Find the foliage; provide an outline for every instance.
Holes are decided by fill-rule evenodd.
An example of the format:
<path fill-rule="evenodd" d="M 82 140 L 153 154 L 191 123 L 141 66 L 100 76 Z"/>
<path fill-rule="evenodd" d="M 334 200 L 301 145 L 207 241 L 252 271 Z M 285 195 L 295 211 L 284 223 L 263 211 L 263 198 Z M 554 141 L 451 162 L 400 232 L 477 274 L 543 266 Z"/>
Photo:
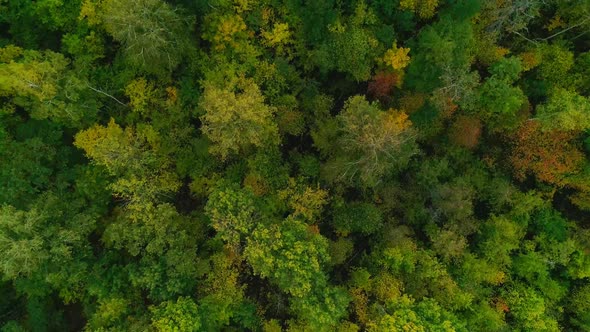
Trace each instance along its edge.
<path fill-rule="evenodd" d="M 201 327 L 198 315 L 198 306 L 189 298 L 185 298 L 179 297 L 176 302 L 166 302 L 162 303 L 156 307 L 151 308 L 152 314 L 152 325 L 157 329 L 155 330 L 163 332 L 174 331 L 198 331 Z"/>
<path fill-rule="evenodd" d="M 369 103 L 364 97 L 354 96 L 347 100 L 342 111 L 337 117 L 340 128 L 337 143 L 341 152 L 335 155 L 333 161 L 337 174 L 337 178 L 342 181 L 351 182 L 357 179 L 364 185 L 372 186 L 378 183 L 381 177 L 400 170 L 406 166 L 410 159 L 417 151 L 414 132 L 410 127 L 411 123 L 405 113 L 392 109 L 385 112 L 380 110 L 377 104 Z"/>
<path fill-rule="evenodd" d="M 322 267 L 329 259 L 327 252 L 327 240 L 320 235 L 316 234 L 302 222 L 288 219 L 281 224 L 265 225 L 261 223 L 254 229 L 249 237 L 244 253 L 246 259 L 252 266 L 255 273 L 268 278 L 277 284 L 281 289 L 295 297 L 304 297 L 312 291 L 325 286 L 326 278 L 322 271 Z"/>
<path fill-rule="evenodd" d="M 181 61 L 188 47 L 188 33 L 191 28 L 191 20 L 182 16 L 177 10 L 162 0 L 135 0 L 130 2 L 118 0 L 108 0 L 100 4 L 101 14 L 101 19 L 107 32 L 112 35 L 114 39 L 121 43 L 126 56 L 131 64 L 137 66 L 149 73 L 158 73 L 173 70 Z"/>
<path fill-rule="evenodd" d="M 264 104 L 264 98 L 258 86 L 252 80 L 247 80 L 237 87 L 242 93 L 236 93 L 231 90 L 221 89 L 214 86 L 206 86 L 201 106 L 206 112 L 201 118 L 203 124 L 202 131 L 214 144 L 210 147 L 210 151 L 224 159 L 231 155 L 247 152 L 251 146 L 261 147 L 278 143 L 278 130 L 276 124 L 271 120 L 276 108 Z"/>
<path fill-rule="evenodd" d="M 590 105 L 589 1 L 552 0 L 324 0 L 320 1 L 234 0 L 0 0 L 0 331 L 575 331 L 590 330 Z"/>
<path fill-rule="evenodd" d="M 576 149 L 575 143 L 572 141 L 573 134 L 562 131 L 550 131 L 546 132 L 542 131 L 538 122 L 529 121 L 520 128 L 515 135 L 515 145 L 511 155 L 510 160 L 517 178 L 522 179 L 530 172 L 536 176 L 539 180 L 560 185 L 563 185 L 566 176 L 579 170 L 583 157 L 580 151 Z"/>

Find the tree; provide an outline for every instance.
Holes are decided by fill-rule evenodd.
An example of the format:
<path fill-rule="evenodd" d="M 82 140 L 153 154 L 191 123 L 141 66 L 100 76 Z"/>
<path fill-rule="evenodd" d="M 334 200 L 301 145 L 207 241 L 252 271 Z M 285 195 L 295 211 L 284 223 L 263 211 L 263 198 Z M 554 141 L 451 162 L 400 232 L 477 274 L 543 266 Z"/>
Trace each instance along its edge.
<path fill-rule="evenodd" d="M 394 44 L 391 49 L 387 50 L 381 60 L 385 66 L 390 67 L 394 70 L 398 71 L 403 69 L 408 66 L 410 62 L 410 58 L 408 54 L 410 50 L 409 48 L 398 47 Z"/>
<path fill-rule="evenodd" d="M 538 52 L 540 53 L 541 59 L 539 66 L 536 69 L 541 79 L 547 82 L 549 88 L 568 88 L 573 85 L 573 76 L 568 74 L 574 65 L 574 57 L 573 53 L 559 43 L 544 43 L 539 45 Z"/>
<path fill-rule="evenodd" d="M 44 119 L 48 118 L 71 127 L 79 127 L 91 121 L 95 120 L 98 107 L 100 106 L 95 97 L 95 92 L 90 89 L 84 77 L 79 76 L 69 68 L 70 61 L 61 54 L 50 51 L 23 50 L 11 45 L 0 49 L 0 96 L 9 98 L 10 102 L 2 108 L 6 110 L 11 110 L 15 107 L 23 107 L 36 119 Z"/>
<path fill-rule="evenodd" d="M 337 21 L 329 26 L 331 36 L 313 53 L 315 62 L 319 67 L 321 71 L 326 72 L 334 69 L 348 74 L 356 81 L 365 81 L 370 78 L 372 69 L 376 58 L 379 53 L 379 42 L 375 37 L 369 27 L 375 23 L 376 17 L 370 8 L 363 2 L 359 2 L 355 9 L 354 14 L 344 22 Z"/>
<path fill-rule="evenodd" d="M 202 280 L 201 284 L 198 288 L 199 292 L 199 314 L 201 318 L 201 326 L 203 330 L 219 330 L 228 325 L 240 312 L 244 307 L 246 300 L 244 292 L 244 287 L 239 280 L 240 276 L 240 272 L 239 267 L 243 261 L 241 256 L 237 256 L 235 251 L 230 250 L 223 252 L 218 252 L 209 257 L 206 268 L 206 277 Z"/>
<path fill-rule="evenodd" d="M 211 221 L 213 227 L 218 233 L 223 240 L 233 245 L 238 245 L 245 234 L 249 234 L 255 225 L 256 214 L 252 192 L 246 189 L 241 189 L 238 185 L 225 184 L 221 184 L 209 195 L 207 204 L 205 207 L 205 211 Z"/>
<path fill-rule="evenodd" d="M 367 93 L 377 98 L 383 102 L 387 102 L 390 101 L 392 92 L 394 87 L 399 87 L 401 83 L 401 78 L 399 74 L 386 72 L 377 72 L 372 78 L 368 85 Z"/>
<path fill-rule="evenodd" d="M 481 121 L 477 118 L 472 116 L 458 116 L 453 123 L 450 129 L 450 138 L 453 143 L 466 148 L 470 149 L 474 149 L 478 145 L 482 130 L 482 125 Z"/>
<path fill-rule="evenodd" d="M 506 302 L 510 310 L 510 314 L 516 321 L 518 326 L 526 330 L 549 331 L 559 331 L 557 321 L 546 312 L 546 305 L 544 299 L 536 292 L 527 286 L 520 284 L 516 284 L 513 288 L 505 292 Z"/>
<path fill-rule="evenodd" d="M 369 235 L 379 230 L 383 223 L 383 217 L 381 212 L 375 205 L 364 202 L 357 202 L 349 204 L 343 204 L 335 209 L 333 220 L 333 224 L 337 232 L 345 236 L 352 232 L 353 233 L 360 233 L 364 235 Z"/>
<path fill-rule="evenodd" d="M 482 237 L 479 241 L 479 246 L 481 254 L 494 263 L 505 266 L 511 265 L 511 252 L 519 248 L 519 244 L 525 233 L 523 227 L 515 222 L 512 221 L 505 216 L 492 217 L 488 222 L 486 222 L 482 230 Z"/>
<path fill-rule="evenodd" d="M 328 242 L 324 237 L 311 231 L 304 223 L 292 219 L 288 219 L 280 224 L 269 224 L 259 223 L 247 239 L 247 244 L 244 250 L 244 256 L 256 274 L 268 278 L 286 292 L 294 297 L 303 298 L 312 292 L 323 288 L 327 281 L 322 268 L 329 260 L 328 251 Z"/>
<path fill-rule="evenodd" d="M 381 177 L 397 172 L 405 167 L 413 155 L 417 153 L 417 147 L 415 143 L 415 134 L 410 127 L 411 123 L 405 113 L 392 109 L 385 112 L 381 111 L 376 104 L 370 104 L 363 96 L 354 96 L 347 100 L 342 111 L 337 118 L 340 127 L 337 142 L 339 150 L 332 160 L 333 164 L 337 169 L 337 178 L 348 183 L 358 179 L 365 186 L 375 186 Z"/>
<path fill-rule="evenodd" d="M 246 153 L 253 147 L 261 147 L 278 144 L 279 140 L 277 124 L 273 122 L 274 107 L 269 106 L 264 103 L 264 98 L 256 84 L 252 80 L 242 79 L 235 88 L 242 92 L 233 91 L 234 88 L 224 89 L 210 85 L 206 85 L 200 106 L 206 113 L 200 118 L 203 123 L 201 130 L 214 143 L 210 148 L 211 153 L 220 156 L 223 160 L 233 155 Z"/>
<path fill-rule="evenodd" d="M 416 303 L 416 301 L 410 297 L 405 296 L 392 305 L 393 313 L 385 313 L 368 324 L 368 331 L 431 331 L 440 330 L 467 331 L 464 325 L 451 313 L 447 311 L 434 300 L 426 298 Z"/>
<path fill-rule="evenodd" d="M 123 130 L 112 118 L 107 126 L 96 125 L 76 134 L 74 145 L 84 150 L 89 157 L 99 164 L 105 166 L 109 173 L 118 179 L 109 187 L 119 196 L 133 203 L 150 202 L 160 199 L 162 195 L 176 191 L 180 185 L 176 175 L 171 170 L 172 165 L 168 155 L 159 152 L 160 140 L 158 133 L 149 125 L 145 125 L 136 129 L 129 127 Z"/>
<path fill-rule="evenodd" d="M 25 129 L 30 128 L 36 132 L 35 137 L 27 137 L 21 140 L 17 140 L 6 133 L 0 135 L 0 157 L 3 161 L 0 165 L 0 184 L 3 189 L 0 193 L 0 205 L 8 204 L 20 209 L 25 207 L 38 195 L 51 186 L 52 178 L 60 167 L 60 163 L 63 159 L 57 144 L 62 137 L 62 132 L 56 127 L 47 122 L 39 122 L 29 121 L 20 128 Z"/>
<path fill-rule="evenodd" d="M 316 188 L 305 185 L 305 182 L 301 179 L 298 181 L 290 177 L 289 182 L 289 187 L 279 192 L 279 197 L 287 202 L 292 217 L 303 220 L 308 223 L 314 224 L 320 219 L 324 206 L 327 202 L 328 198 L 328 192 L 318 187 Z"/>
<path fill-rule="evenodd" d="M 186 294 L 195 287 L 199 273 L 198 266 L 198 243 L 202 240 L 203 226 L 194 219 L 179 214 L 175 207 L 168 203 L 156 204 L 149 202 L 129 203 L 124 209 L 116 209 L 105 228 L 101 239 L 107 248 L 117 251 L 121 251 L 123 255 L 129 258 L 122 262 L 124 275 L 128 278 L 129 285 L 141 290 L 151 299 L 157 301 L 169 300 L 181 294 Z"/>
<path fill-rule="evenodd" d="M 536 111 L 536 117 L 541 123 L 544 130 L 577 131 L 585 130 L 590 128 L 590 101 L 585 97 L 573 92 L 560 88 L 556 88 L 551 95 L 547 103 L 537 106 Z"/>
<path fill-rule="evenodd" d="M 328 331 L 337 328 L 338 324 L 342 318 L 346 316 L 346 311 L 349 301 L 349 297 L 344 289 L 336 287 L 322 287 L 309 294 L 304 297 L 297 297 L 293 298 L 291 308 L 299 318 L 299 321 L 303 323 L 304 329 L 309 328 L 315 331 Z"/>
<path fill-rule="evenodd" d="M 403 10 L 408 10 L 413 12 L 423 19 L 428 19 L 433 17 L 439 4 L 439 0 L 401 0 L 399 3 L 400 8 Z"/>
<path fill-rule="evenodd" d="M 475 43 L 475 38 L 472 25 L 468 23 L 468 18 L 461 20 L 453 20 L 448 16 L 443 16 L 440 21 L 421 30 L 416 41 L 416 46 L 412 47 L 412 60 L 408 66 L 405 82 L 405 86 L 423 93 L 429 93 L 437 88 L 441 87 L 443 74 L 447 71 L 451 73 L 460 73 L 459 77 L 466 77 L 464 79 L 452 81 L 461 81 L 470 82 L 474 76 L 469 68 L 473 58 Z M 464 84 L 467 88 L 473 84 Z"/>
<path fill-rule="evenodd" d="M 497 128 L 514 128 L 518 123 L 519 117 L 519 112 L 527 102 L 526 96 L 520 88 L 512 85 L 519 77 L 522 70 L 520 59 L 513 57 L 511 58 L 505 58 L 490 67 L 491 76 L 482 84 L 479 90 L 478 106 L 481 107 L 482 117 L 487 118 L 492 125 Z"/>
<path fill-rule="evenodd" d="M 169 301 L 164 302 L 155 307 L 151 307 L 150 310 L 152 313 L 152 325 L 160 332 L 186 331 L 188 332 L 199 331 L 201 325 L 198 313 L 198 308 L 191 298 L 179 297 L 175 302 Z"/>
<path fill-rule="evenodd" d="M 100 4 L 99 14 L 106 30 L 116 40 L 123 45 L 123 52 L 131 64 L 137 66 L 146 72 L 158 74 L 175 69 L 182 59 L 189 47 L 188 33 L 191 31 L 193 23 L 191 18 L 182 16 L 178 10 L 161 0 L 135 0 L 131 1 L 115 0 L 108 0 Z"/>
<path fill-rule="evenodd" d="M 570 300 L 572 304 L 571 309 L 573 313 L 572 321 L 574 325 L 582 329 L 586 329 L 590 328 L 590 285 L 585 285 L 574 290 L 573 295 Z"/>
<path fill-rule="evenodd" d="M 510 162 L 514 169 L 514 174 L 518 179 L 523 180 L 530 172 L 538 179 L 542 181 L 560 186 L 564 185 L 566 177 L 578 171 L 583 159 L 581 152 L 577 149 L 574 140 L 574 136 L 571 132 L 557 131 L 541 131 L 541 124 L 537 121 L 528 121 L 520 127 L 514 136 L 514 146 L 510 158 Z"/>
<path fill-rule="evenodd" d="M 88 238 L 90 233 L 94 231 L 96 224 L 95 216 L 84 213 L 85 201 L 73 195 L 61 197 L 51 192 L 47 192 L 42 195 L 26 210 L 20 210 L 8 205 L 0 208 L 0 248 L 5 254 L 0 261 L 0 272 L 4 278 L 15 281 L 22 280 L 29 280 L 25 283 L 24 291 L 32 296 L 43 295 L 53 289 L 67 302 L 79 299 L 83 296 L 82 291 L 87 280 L 87 262 L 91 261 L 91 250 Z"/>

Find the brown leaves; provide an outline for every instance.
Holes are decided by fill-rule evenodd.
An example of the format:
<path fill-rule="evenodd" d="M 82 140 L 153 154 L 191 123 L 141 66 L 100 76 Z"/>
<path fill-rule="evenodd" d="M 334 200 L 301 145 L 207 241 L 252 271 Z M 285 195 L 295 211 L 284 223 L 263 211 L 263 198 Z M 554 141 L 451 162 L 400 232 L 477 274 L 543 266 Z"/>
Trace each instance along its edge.
<path fill-rule="evenodd" d="M 401 84 L 401 79 L 400 75 L 396 73 L 384 72 L 380 72 L 375 74 L 371 80 L 368 85 L 368 94 L 373 96 L 377 98 L 383 102 L 388 102 L 391 98 L 391 93 L 393 92 L 393 88 Z"/>
<path fill-rule="evenodd" d="M 469 116 L 459 116 L 452 125 L 450 129 L 450 140 L 455 144 L 469 149 L 473 149 L 477 146 L 482 130 L 482 123 L 478 118 Z"/>
<path fill-rule="evenodd" d="M 547 132 L 541 131 L 539 122 L 533 121 L 527 121 L 524 125 L 520 127 L 513 137 L 514 141 L 514 146 L 510 158 L 510 162 L 514 169 L 514 175 L 520 180 L 524 180 L 527 174 L 533 174 L 538 180 L 563 187 L 566 176 L 575 173 L 579 171 L 584 158 L 583 154 L 578 150 L 574 142 L 575 134 L 570 132 L 565 132 L 556 130 Z"/>

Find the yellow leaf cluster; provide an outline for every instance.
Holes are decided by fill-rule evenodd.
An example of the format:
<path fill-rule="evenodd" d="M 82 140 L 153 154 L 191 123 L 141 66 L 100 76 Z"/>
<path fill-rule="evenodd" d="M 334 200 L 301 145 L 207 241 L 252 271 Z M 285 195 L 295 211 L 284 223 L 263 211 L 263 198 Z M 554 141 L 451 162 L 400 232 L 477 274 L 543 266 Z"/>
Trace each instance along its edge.
<path fill-rule="evenodd" d="M 382 123 L 383 128 L 385 133 L 398 134 L 411 126 L 411 122 L 407 114 L 403 112 L 400 112 L 394 109 L 390 109 L 386 114 Z"/>
<path fill-rule="evenodd" d="M 301 217 L 307 221 L 312 222 L 321 214 L 323 206 L 327 203 L 328 196 L 328 192 L 319 188 L 313 188 L 308 186 L 304 186 L 296 183 L 295 179 L 291 178 L 289 180 L 289 188 L 286 189 L 279 192 L 279 197 L 284 200 L 288 200 L 289 207 L 293 210 L 292 217 Z"/>
<path fill-rule="evenodd" d="M 252 9 L 252 5 L 256 3 L 258 1 L 252 0 L 234 0 L 234 8 L 237 13 L 242 13 L 248 11 Z"/>
<path fill-rule="evenodd" d="M 410 50 L 409 48 L 399 48 L 394 44 L 392 48 L 386 51 L 382 59 L 383 63 L 388 66 L 396 70 L 400 70 L 406 67 L 410 62 L 410 58 L 408 54 Z"/>
<path fill-rule="evenodd" d="M 134 111 L 141 113 L 147 111 L 150 104 L 153 103 L 156 93 L 154 85 L 150 82 L 149 82 L 144 78 L 139 78 L 134 80 L 127 85 L 125 89 L 125 93 L 130 99 L 130 104 Z"/>
<path fill-rule="evenodd" d="M 562 19 L 559 15 L 557 15 L 551 19 L 547 27 L 548 32 L 549 31 L 552 31 L 556 29 L 557 28 L 563 28 L 567 26 L 567 25 Z"/>
<path fill-rule="evenodd" d="M 268 23 L 274 16 L 274 12 L 272 8 L 270 7 L 266 7 L 261 10 L 261 14 L 263 22 Z"/>
<path fill-rule="evenodd" d="M 21 55 L 22 55 L 23 51 L 20 47 L 13 45 L 8 45 L 0 49 L 0 62 L 2 62 L 7 63 Z"/>
<path fill-rule="evenodd" d="M 289 31 L 289 27 L 288 23 L 276 23 L 271 31 L 262 31 L 262 35 L 264 39 L 264 43 L 269 47 L 273 47 L 286 44 L 290 42 L 291 32 Z"/>
<path fill-rule="evenodd" d="M 168 97 L 167 99 L 168 103 L 173 104 L 175 104 L 178 98 L 178 92 L 176 87 L 170 86 L 166 88 L 167 96 Z"/>
<path fill-rule="evenodd" d="M 77 19 L 82 20 L 86 19 L 89 26 L 91 26 L 100 24 L 101 22 L 100 16 L 97 12 L 97 8 L 99 4 L 92 0 L 85 0 L 82 4 L 80 11 L 79 18 Z"/>
<path fill-rule="evenodd" d="M 245 31 L 247 27 L 244 21 L 240 15 L 233 15 L 222 18 L 217 30 L 217 33 L 214 35 L 213 40 L 216 44 L 216 49 L 225 49 L 225 43 L 234 44 L 234 36 L 239 33 Z"/>
<path fill-rule="evenodd" d="M 526 71 L 530 70 L 534 68 L 540 64 L 540 57 L 538 53 L 534 52 L 524 52 L 519 55 L 519 58 L 522 60 L 523 70 Z"/>
<path fill-rule="evenodd" d="M 423 19 L 427 19 L 433 17 L 439 4 L 439 0 L 400 0 L 400 8 L 403 10 L 408 10 L 413 12 Z"/>
<path fill-rule="evenodd" d="M 211 153 L 220 155 L 223 160 L 230 155 L 242 152 L 251 146 L 261 147 L 267 144 L 278 144 L 278 129 L 272 118 L 276 109 L 265 104 L 263 96 L 258 86 L 252 80 L 246 80 L 241 85 L 242 90 L 239 94 L 230 90 L 220 89 L 213 86 L 206 87 L 202 101 L 201 106 L 207 113 L 200 118 L 203 122 L 202 131 L 214 143 L 209 149 Z"/>

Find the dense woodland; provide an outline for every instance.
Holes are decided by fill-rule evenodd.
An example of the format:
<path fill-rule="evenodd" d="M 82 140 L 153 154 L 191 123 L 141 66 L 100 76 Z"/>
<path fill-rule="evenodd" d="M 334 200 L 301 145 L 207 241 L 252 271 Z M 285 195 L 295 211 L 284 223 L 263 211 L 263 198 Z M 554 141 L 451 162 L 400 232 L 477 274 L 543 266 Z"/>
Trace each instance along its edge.
<path fill-rule="evenodd" d="M 590 0 L 0 0 L 0 331 L 417 331 L 590 331 Z"/>

